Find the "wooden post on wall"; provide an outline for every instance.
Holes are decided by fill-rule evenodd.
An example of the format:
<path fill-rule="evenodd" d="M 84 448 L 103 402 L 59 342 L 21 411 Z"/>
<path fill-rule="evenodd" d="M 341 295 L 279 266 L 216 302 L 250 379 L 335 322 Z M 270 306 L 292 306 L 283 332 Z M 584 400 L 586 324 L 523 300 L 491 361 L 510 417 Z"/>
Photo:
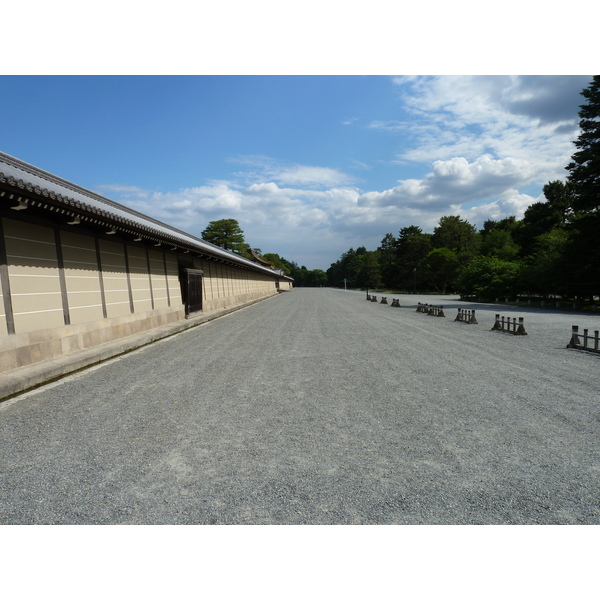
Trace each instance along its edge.
<path fill-rule="evenodd" d="M 8 267 L 5 243 L 3 221 L 0 216 L 0 283 L 2 290 L 4 305 L 4 309 L 7 329 L 7 333 L 10 335 L 15 333 L 15 329 L 14 320 L 8 271 Z"/>

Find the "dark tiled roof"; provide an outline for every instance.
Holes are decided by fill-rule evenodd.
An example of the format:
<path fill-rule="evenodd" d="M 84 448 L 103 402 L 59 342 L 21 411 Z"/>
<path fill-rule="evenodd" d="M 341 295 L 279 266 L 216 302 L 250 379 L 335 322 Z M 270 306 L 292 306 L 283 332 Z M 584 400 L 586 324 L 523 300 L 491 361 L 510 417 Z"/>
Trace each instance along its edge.
<path fill-rule="evenodd" d="M 176 245 L 257 270 L 261 270 L 273 275 L 273 271 L 203 240 L 195 237 L 127 207 L 22 161 L 0 151 L 0 182 L 7 184 L 16 190 L 23 190 L 25 203 L 29 204 L 43 206 L 45 199 L 49 199 L 67 209 L 69 214 L 81 216 L 88 221 L 100 221 L 123 231 L 131 230 L 137 233 L 144 232 L 151 239 Z"/>

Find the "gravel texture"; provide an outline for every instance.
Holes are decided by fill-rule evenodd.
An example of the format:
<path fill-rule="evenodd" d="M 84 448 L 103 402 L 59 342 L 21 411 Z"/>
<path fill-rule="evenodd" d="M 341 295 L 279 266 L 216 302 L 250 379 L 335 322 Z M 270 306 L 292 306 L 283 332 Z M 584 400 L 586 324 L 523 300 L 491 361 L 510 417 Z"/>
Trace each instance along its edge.
<path fill-rule="evenodd" d="M 463 303 L 450 296 L 388 296 L 388 305 L 365 301 L 365 293 L 327 289 L 296 289 L 12 400 L 0 404 L 0 524 L 600 524 L 600 355 L 566 348 L 572 325 L 600 330 L 600 315 Z M 490 331 L 496 314 L 523 316 L 527 337 Z M 418 301 L 445 305 L 445 319 L 414 312 Z M 478 325 L 454 322 L 458 307 L 476 310 Z M 390 306 L 393 297 L 400 297 L 400 308 Z"/>

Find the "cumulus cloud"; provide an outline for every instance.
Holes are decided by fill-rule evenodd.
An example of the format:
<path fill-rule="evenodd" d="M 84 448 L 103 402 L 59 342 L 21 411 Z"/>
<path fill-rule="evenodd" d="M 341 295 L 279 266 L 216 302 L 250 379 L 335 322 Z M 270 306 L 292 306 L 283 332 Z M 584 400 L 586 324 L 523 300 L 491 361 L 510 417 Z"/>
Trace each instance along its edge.
<path fill-rule="evenodd" d="M 514 215 L 518 219 L 523 218 L 524 213 L 528 206 L 535 202 L 541 201 L 545 198 L 541 195 L 535 198 L 522 193 L 515 189 L 507 189 L 501 193 L 499 198 L 493 201 L 468 208 L 458 205 L 452 208 L 454 209 L 453 214 L 457 214 L 462 218 L 481 227 L 486 220 L 500 220 Z"/>
<path fill-rule="evenodd" d="M 390 163 L 421 163 L 423 176 L 398 179 L 385 189 L 359 189 L 355 178 L 332 166 L 298 164 L 261 155 L 237 156 L 229 160 L 239 168 L 228 179 L 168 192 L 158 192 L 131 186 L 103 186 L 103 191 L 114 193 L 132 207 L 198 236 L 211 219 L 232 218 L 239 220 L 248 242 L 266 252 L 274 252 L 312 268 L 325 268 L 351 246 L 377 247 L 386 232 L 396 235 L 403 226 L 414 225 L 431 232 L 443 215 L 458 215 L 480 228 L 487 219 L 497 220 L 513 215 L 521 219 L 527 207 L 542 198 L 523 193 L 554 179 L 563 179 L 578 133 L 576 116 L 580 90 L 587 86 L 588 77 L 403 77 L 399 95 L 409 118 L 372 121 L 370 127 L 403 142 L 396 156 L 390 156 Z M 365 174 L 373 166 L 349 157 L 348 165 L 360 166 Z"/>
<path fill-rule="evenodd" d="M 572 140 L 578 136 L 577 107 L 581 102 L 580 91 L 589 84 L 589 76 L 447 76 L 396 79 L 397 83 L 404 85 L 402 99 L 411 118 L 403 121 L 373 122 L 371 126 L 379 129 L 400 132 L 409 140 L 408 147 L 398 153 L 398 159 L 420 162 L 430 162 L 458 157 L 474 160 L 483 154 L 489 154 L 495 158 L 512 158 L 529 162 L 531 172 L 536 174 L 538 182 L 564 177 L 564 169 L 573 151 Z"/>
<path fill-rule="evenodd" d="M 433 163 L 431 172 L 422 179 L 410 179 L 402 181 L 399 186 L 380 192 L 367 192 L 360 197 L 360 204 L 364 206 L 391 206 L 419 208 L 423 210 L 441 210 L 475 201 L 483 202 L 499 195 L 509 188 L 529 183 L 533 174 L 530 165 L 527 161 L 512 158 L 494 159 L 487 154 L 470 163 L 463 157 L 455 157 L 449 160 L 438 160 Z"/>
<path fill-rule="evenodd" d="M 521 218 L 526 206 L 537 200 L 512 188 L 502 189 L 492 201 L 467 208 L 469 201 L 480 193 L 483 185 L 488 185 L 484 200 L 492 198 L 497 191 L 493 178 L 508 172 L 514 181 L 520 178 L 520 166 L 510 161 L 497 161 L 484 157 L 471 163 L 462 159 L 438 162 L 425 178 L 404 181 L 399 186 L 380 192 L 361 192 L 358 188 L 344 187 L 316 190 L 279 186 L 274 182 L 254 183 L 241 190 L 221 182 L 217 185 L 188 188 L 169 193 L 147 193 L 147 199 L 136 201 L 134 208 L 196 235 L 200 234 L 209 221 L 224 218 L 237 218 L 245 232 L 247 241 L 267 252 L 271 251 L 304 263 L 309 262 L 306 257 L 321 252 L 320 260 L 308 268 L 325 268 L 350 246 L 363 245 L 376 248 L 386 232 L 397 234 L 402 227 L 415 224 L 430 232 L 443 215 L 457 214 L 480 227 L 486 219 L 498 219 L 513 215 Z"/>
<path fill-rule="evenodd" d="M 192 187 L 166 193 L 140 189 L 136 198 L 126 201 L 129 206 L 198 236 L 211 220 L 234 218 L 240 222 L 248 242 L 266 252 L 275 252 L 314 268 L 325 268 L 350 246 L 364 245 L 375 248 L 387 232 L 397 234 L 402 227 L 415 224 L 431 232 L 443 215 L 457 214 L 481 228 L 486 219 L 500 219 L 512 215 L 521 218 L 526 208 L 537 199 L 518 191 L 518 186 L 529 177 L 528 164 L 514 159 L 494 159 L 484 156 L 471 162 L 462 157 L 433 162 L 431 171 L 421 179 L 407 179 L 394 188 L 381 191 L 363 191 L 351 186 L 332 187 L 322 190 L 289 186 L 281 187 L 274 181 L 253 183 L 243 188 L 228 182 L 216 182 L 212 185 Z"/>
<path fill-rule="evenodd" d="M 572 124 L 577 120 L 573 112 L 573 107 L 583 103 L 583 99 L 579 92 L 591 83 L 591 77 L 585 76 L 568 76 L 564 75 L 550 76 L 531 75 L 533 76 L 521 76 L 513 78 L 513 85 L 506 90 L 501 99 L 501 104 L 512 113 L 519 114 L 538 119 L 543 123 L 568 122 Z"/>

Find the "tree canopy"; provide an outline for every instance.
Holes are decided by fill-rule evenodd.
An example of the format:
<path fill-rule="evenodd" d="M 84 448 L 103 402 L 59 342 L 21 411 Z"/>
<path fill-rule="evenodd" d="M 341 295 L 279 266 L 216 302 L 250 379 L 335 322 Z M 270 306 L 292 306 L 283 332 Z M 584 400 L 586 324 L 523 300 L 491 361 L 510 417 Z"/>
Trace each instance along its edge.
<path fill-rule="evenodd" d="M 600 76 L 596 75 L 588 88 L 584 89 L 581 93 L 588 102 L 580 106 L 579 115 L 580 119 L 579 124 L 581 132 L 578 138 L 574 143 L 578 150 L 572 155 L 572 161 L 566 168 L 569 172 L 569 181 L 575 186 L 575 195 L 574 208 L 579 211 L 598 211 L 600 207 Z"/>
<path fill-rule="evenodd" d="M 215 221 L 211 221 L 201 234 L 202 239 L 222 248 L 247 257 L 247 245 L 244 237 L 244 233 L 236 219 L 222 219 Z"/>

